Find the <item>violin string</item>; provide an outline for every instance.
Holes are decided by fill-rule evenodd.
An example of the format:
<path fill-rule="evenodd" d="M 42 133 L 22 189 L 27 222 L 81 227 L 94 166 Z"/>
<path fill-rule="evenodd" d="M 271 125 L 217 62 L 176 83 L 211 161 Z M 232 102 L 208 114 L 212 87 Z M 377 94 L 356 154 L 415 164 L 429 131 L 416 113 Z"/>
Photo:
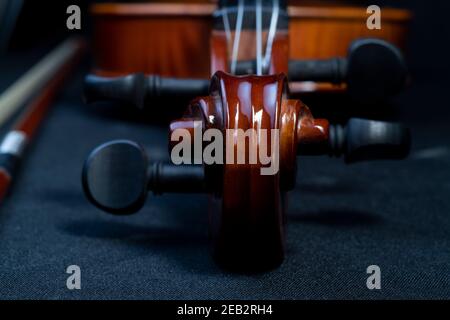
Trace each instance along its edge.
<path fill-rule="evenodd" d="M 233 45 L 232 58 L 231 69 L 231 73 L 234 74 L 236 73 L 236 68 L 239 49 L 240 40 L 240 36 L 243 22 L 244 10 L 244 0 L 239 0 L 238 7 L 238 11 L 236 23 L 234 41 Z"/>
<path fill-rule="evenodd" d="M 263 67 L 266 72 L 270 71 L 268 70 L 271 58 L 272 52 L 272 48 L 277 28 L 278 21 L 279 15 L 279 0 L 273 0 L 273 8 L 272 12 L 271 19 L 267 41 L 265 55 L 263 63 Z"/>
<path fill-rule="evenodd" d="M 222 11 L 222 19 L 226 36 L 227 42 L 229 46 L 231 43 L 231 30 L 228 15 L 228 10 L 224 9 Z"/>
<path fill-rule="evenodd" d="M 256 74 L 258 75 L 262 75 L 262 7 L 261 0 L 257 0 L 256 3 Z"/>

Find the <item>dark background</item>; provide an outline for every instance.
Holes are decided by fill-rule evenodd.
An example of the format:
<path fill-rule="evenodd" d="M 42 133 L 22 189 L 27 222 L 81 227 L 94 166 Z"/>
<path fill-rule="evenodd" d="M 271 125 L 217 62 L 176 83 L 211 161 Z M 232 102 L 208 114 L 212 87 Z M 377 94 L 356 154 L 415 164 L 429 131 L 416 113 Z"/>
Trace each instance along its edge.
<path fill-rule="evenodd" d="M 339 161 L 325 158 L 299 158 L 298 188 L 292 193 L 288 215 L 287 258 L 281 267 L 269 273 L 252 275 L 232 274 L 219 269 L 209 257 L 206 196 L 172 195 L 150 198 L 145 210 L 138 215 L 126 218 L 108 217 L 87 203 L 81 190 L 80 173 L 84 157 L 98 144 L 114 138 L 126 138 L 142 142 L 147 146 L 153 159 L 167 158 L 166 124 L 143 120 L 137 113 L 86 106 L 81 101 L 82 77 L 90 69 L 88 60 L 68 83 L 30 150 L 10 196 L 0 210 L 0 298 L 69 299 L 196 299 L 309 299 L 450 298 L 450 144 L 450 106 L 448 92 L 450 64 L 449 25 L 450 3 L 446 1 L 354 1 L 360 5 L 374 4 L 410 8 L 414 13 L 407 56 L 413 83 L 407 90 L 389 102 L 390 107 L 412 128 L 413 144 L 410 159 L 399 162 L 364 163 L 348 166 Z M 54 1 L 27 1 L 8 51 L 0 60 L 0 90 L 4 89 L 35 62 L 53 44 L 66 35 L 65 23 L 67 6 L 78 2 Z M 82 270 L 82 291 L 70 292 L 65 287 L 65 267 L 78 264 Z M 373 263 L 382 268 L 382 291 L 367 291 L 365 269 Z M 82 31 L 89 35 L 90 25 L 85 13 Z M 88 1 L 81 1 L 84 13 Z"/>

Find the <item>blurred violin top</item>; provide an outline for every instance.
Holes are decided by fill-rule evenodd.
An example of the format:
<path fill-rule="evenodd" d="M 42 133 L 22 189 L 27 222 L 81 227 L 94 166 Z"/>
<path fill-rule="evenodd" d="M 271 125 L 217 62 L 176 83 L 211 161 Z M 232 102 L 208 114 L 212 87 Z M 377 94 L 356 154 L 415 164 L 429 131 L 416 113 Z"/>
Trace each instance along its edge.
<path fill-rule="evenodd" d="M 210 37 L 213 30 L 225 29 L 230 26 L 231 37 L 235 36 L 234 27 L 239 17 L 237 10 L 233 11 L 228 8 L 225 15 L 220 5 L 239 1 L 190 1 L 186 3 L 171 3 L 105 3 L 92 5 L 91 11 L 94 21 L 94 34 L 93 41 L 95 68 L 95 74 L 106 76 L 116 76 L 139 72 L 169 77 L 192 78 L 208 78 L 212 75 L 211 66 Z M 288 49 L 290 60 L 317 59 L 324 59 L 347 56 L 348 47 L 355 39 L 368 37 L 383 39 L 404 50 L 411 13 L 405 9 L 383 8 L 381 30 L 369 30 L 366 26 L 367 13 L 365 7 L 344 6 L 334 1 L 291 1 L 276 1 L 280 9 L 278 13 L 278 28 L 286 27 L 289 33 Z M 252 35 L 245 31 L 245 23 L 250 23 L 254 29 L 255 18 L 250 16 L 246 12 L 244 17 L 237 60 L 247 60 L 256 55 L 254 41 L 248 41 Z M 267 1 L 269 7 L 263 18 L 270 25 L 271 1 Z M 310 83 L 308 86 L 301 86 L 300 90 L 314 91 L 319 87 Z M 292 84 L 291 89 L 295 92 L 299 85 Z M 325 90 L 338 86 L 321 86 Z M 263 42 L 266 38 L 265 34 L 270 30 L 264 30 Z M 245 1 L 246 5 L 253 1 Z"/>
<path fill-rule="evenodd" d="M 95 22 L 93 46 L 95 63 L 94 76 L 87 77 L 86 86 L 86 101 L 91 102 L 114 99 L 131 102 L 142 109 L 154 98 L 177 95 L 190 98 L 207 93 L 209 78 L 217 71 L 225 71 L 235 75 L 285 73 L 289 78 L 291 94 L 310 92 L 342 92 L 345 88 L 358 102 L 363 102 L 370 95 L 373 101 L 381 101 L 403 89 L 406 81 L 407 71 L 401 51 L 405 41 L 409 12 L 397 9 L 383 9 L 382 30 L 369 30 L 366 25 L 367 13 L 365 8 L 331 6 L 309 6 L 287 5 L 285 1 L 275 0 L 261 1 L 244 0 L 238 1 L 220 1 L 216 3 L 142 3 L 126 4 L 107 3 L 94 5 L 91 9 Z M 135 74 L 119 81 L 96 77 L 114 77 Z M 218 51 L 228 59 L 216 59 Z M 271 51 L 273 47 L 279 48 L 277 53 Z"/>

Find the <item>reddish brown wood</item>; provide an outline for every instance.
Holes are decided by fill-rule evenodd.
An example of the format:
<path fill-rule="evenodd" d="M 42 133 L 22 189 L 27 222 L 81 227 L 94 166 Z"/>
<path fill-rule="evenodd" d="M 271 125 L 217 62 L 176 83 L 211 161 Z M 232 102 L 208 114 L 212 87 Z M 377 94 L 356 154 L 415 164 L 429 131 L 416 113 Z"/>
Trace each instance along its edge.
<path fill-rule="evenodd" d="M 367 15 L 365 7 L 355 7 L 339 5 L 340 6 L 290 6 L 288 11 L 290 19 L 289 30 L 291 35 L 290 48 L 290 57 L 293 59 L 306 59 L 329 58 L 339 56 L 345 56 L 350 43 L 356 39 L 365 37 L 380 38 L 392 43 L 404 50 L 406 46 L 406 42 L 410 20 L 412 16 L 410 12 L 406 10 L 387 8 L 382 9 L 382 30 L 369 30 L 366 26 Z"/>
<path fill-rule="evenodd" d="M 10 186 L 12 181 L 10 174 L 4 169 L 2 168 L 0 168 L 0 203 L 2 203 L 5 198 L 6 197 Z"/>
<path fill-rule="evenodd" d="M 208 40 L 212 29 L 212 19 L 211 14 L 215 6 L 192 4 L 98 4 L 93 6 L 91 10 L 94 20 L 94 27 L 93 48 L 96 72 L 102 75 L 122 75 L 135 72 L 141 72 L 159 74 L 163 76 L 192 77 L 208 77 L 210 73 L 209 58 L 209 44 Z"/>
<path fill-rule="evenodd" d="M 285 73 L 283 74 L 287 75 L 289 71 L 289 35 L 287 31 L 279 31 L 276 35 L 274 40 L 269 71 L 270 74 Z"/>
<path fill-rule="evenodd" d="M 234 162 L 207 166 L 208 179 L 213 185 L 210 197 L 210 220 L 215 256 L 222 264 L 232 268 L 266 269 L 278 265 L 283 259 L 284 254 L 283 195 L 285 191 L 280 188 L 280 172 L 274 175 L 261 175 L 260 169 L 264 166 L 259 161 L 254 164 L 249 164 L 250 145 L 246 144 L 244 150 L 238 148 L 238 143 L 225 134 L 227 129 L 267 129 L 269 134 L 268 140 L 270 141 L 270 129 L 279 129 L 282 99 L 286 91 L 286 79 L 283 75 L 235 77 L 222 72 L 217 72 L 212 79 L 210 99 L 202 98 L 194 101 L 188 109 L 187 116 L 197 115 L 196 119 L 203 119 L 205 129 L 216 128 L 222 130 L 225 141 L 224 156 L 231 150 L 225 146 L 230 145 L 234 154 Z M 171 129 L 184 128 L 189 130 L 192 126 L 191 117 L 172 122 Z M 244 151 L 246 164 L 237 164 L 237 153 Z M 283 139 L 296 138 L 295 130 Z M 269 154 L 273 151 L 269 148 Z"/>
<path fill-rule="evenodd" d="M 97 73 L 105 75 L 120 75 L 136 72 L 141 72 L 180 77 L 208 77 L 217 70 L 226 70 L 221 66 L 211 65 L 212 57 L 209 48 L 210 35 L 212 30 L 212 14 L 216 7 L 214 3 L 160 3 L 120 4 L 105 3 L 93 5 L 91 9 L 94 22 L 94 57 Z M 405 47 L 408 25 L 412 15 L 407 11 L 389 8 L 382 8 L 382 30 L 367 30 L 366 25 L 366 8 L 335 6 L 317 6 L 299 5 L 294 3 L 287 9 L 290 17 L 289 34 L 289 58 L 294 59 L 306 59 L 345 56 L 349 44 L 358 37 L 378 37 L 389 41 L 401 48 Z M 255 56 L 254 34 L 243 31 L 239 59 L 251 58 Z M 300 90 L 311 90 L 311 87 L 301 85 Z M 314 89 L 320 89 L 325 86 L 319 86 Z"/>
<path fill-rule="evenodd" d="M 286 89 L 286 78 L 281 74 L 269 76 L 249 76 L 237 77 L 218 71 L 211 80 L 211 92 L 209 97 L 198 98 L 191 103 L 182 119 L 171 122 L 170 131 L 181 128 L 189 131 L 193 142 L 194 121 L 203 121 L 201 128 L 206 129 L 215 128 L 221 131 L 225 140 L 223 152 L 225 156 L 224 163 L 205 166 L 210 193 L 209 207 L 211 231 L 215 256 L 225 267 L 242 269 L 248 268 L 252 270 L 271 268 L 282 262 L 284 254 L 284 211 L 286 207 L 287 192 L 294 188 L 297 168 L 296 159 L 299 149 L 306 148 L 310 150 L 314 148 L 324 153 L 323 147 L 328 144 L 328 121 L 324 119 L 314 119 L 310 111 L 300 100 L 287 100 Z M 256 163 L 249 163 L 250 147 L 248 140 L 243 150 L 238 148 L 238 142 L 226 132 L 231 129 L 265 129 L 269 134 L 268 141 L 270 141 L 271 128 L 279 130 L 279 171 L 274 175 L 261 175 L 260 169 L 264 166 L 258 158 Z M 246 163 L 238 163 L 237 153 L 245 154 Z M 232 146 L 234 157 L 230 163 L 226 156 Z M 269 154 L 276 151 L 269 148 Z"/>
<path fill-rule="evenodd" d="M 268 176 L 261 175 L 262 163 L 252 164 L 236 164 L 224 165 L 222 195 L 223 199 L 222 212 L 217 218 L 221 223 L 221 230 L 216 243 L 217 254 L 228 263 L 239 252 L 242 259 L 250 257 L 249 261 L 279 264 L 283 258 L 283 232 L 282 199 L 279 184 L 279 174 Z M 268 129 L 267 133 L 269 142 L 271 136 L 270 129 L 279 129 L 279 109 L 285 85 L 285 78 L 281 76 L 255 77 L 246 77 L 236 78 L 219 72 L 214 81 L 221 86 L 217 88 L 222 100 L 222 105 L 226 105 L 224 128 L 229 129 Z M 233 145 L 236 163 L 239 150 L 235 141 Z M 246 159 L 249 159 L 249 149 L 245 148 Z M 218 211 L 211 214 L 217 215 Z"/>
<path fill-rule="evenodd" d="M 314 119 L 308 107 L 302 105 L 299 115 L 300 120 L 298 123 L 297 130 L 296 134 L 299 142 L 298 146 L 300 149 L 302 145 L 317 145 L 329 142 L 328 141 L 329 129 L 329 124 L 327 120 L 323 119 Z"/>
<path fill-rule="evenodd" d="M 284 215 L 286 192 L 294 188 L 297 168 L 296 159 L 300 146 L 322 145 L 328 138 L 328 122 L 324 120 L 314 120 L 308 108 L 300 100 L 287 100 L 287 81 L 284 75 L 287 71 L 288 59 L 288 33 L 279 33 L 275 39 L 270 69 L 275 74 L 271 76 L 233 76 L 220 71 L 216 72 L 211 81 L 210 96 L 195 99 L 188 108 L 183 118 L 172 122 L 170 126 L 171 133 L 178 129 L 187 129 L 194 143 L 194 121 L 202 121 L 201 129 L 205 130 L 215 128 L 222 132 L 224 139 L 224 163 L 206 166 L 207 178 L 210 184 L 210 223 L 215 256 L 222 264 L 232 268 L 266 269 L 278 265 L 284 258 Z M 256 163 L 250 163 L 250 145 L 248 140 L 243 149 L 239 149 L 239 143 L 226 130 L 243 130 L 254 129 L 258 134 L 262 128 L 268 134 L 267 141 L 271 141 L 271 128 L 279 131 L 279 150 L 272 150 L 269 143 L 268 154 L 276 153 L 279 164 L 279 171 L 273 175 L 261 175 L 261 168 L 265 166 L 258 157 Z M 229 55 L 224 32 L 213 32 L 211 39 L 212 64 L 218 69 L 227 67 Z M 245 155 L 245 163 L 238 163 L 238 153 Z M 230 146 L 234 157 L 229 160 Z M 171 141 L 170 146 L 175 146 Z"/>
<path fill-rule="evenodd" d="M 215 72 L 220 71 L 229 71 L 229 53 L 226 36 L 224 32 L 217 31 L 213 31 L 211 35 L 210 44 L 211 42 L 211 75 L 215 74 Z"/>

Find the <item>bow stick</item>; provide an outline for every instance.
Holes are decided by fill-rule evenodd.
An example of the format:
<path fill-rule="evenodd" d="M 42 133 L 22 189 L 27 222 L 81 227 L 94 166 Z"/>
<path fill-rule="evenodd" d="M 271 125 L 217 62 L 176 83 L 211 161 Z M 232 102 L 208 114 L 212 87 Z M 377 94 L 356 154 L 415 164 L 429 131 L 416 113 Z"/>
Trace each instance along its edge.
<path fill-rule="evenodd" d="M 0 202 L 3 200 L 13 180 L 18 165 L 24 153 L 25 148 L 32 138 L 39 125 L 42 121 L 52 101 L 75 65 L 81 57 L 85 45 L 83 40 L 76 38 L 67 40 L 51 54 L 46 57 L 52 57 L 56 59 L 55 61 L 47 60 L 51 65 L 45 64 L 44 69 L 53 74 L 49 76 L 45 75 L 46 81 L 38 85 L 43 89 L 24 108 L 15 124 L 12 128 L 6 135 L 0 145 Z M 15 100 L 10 103 L 17 103 Z M 25 91 L 29 92 L 29 88 Z"/>

